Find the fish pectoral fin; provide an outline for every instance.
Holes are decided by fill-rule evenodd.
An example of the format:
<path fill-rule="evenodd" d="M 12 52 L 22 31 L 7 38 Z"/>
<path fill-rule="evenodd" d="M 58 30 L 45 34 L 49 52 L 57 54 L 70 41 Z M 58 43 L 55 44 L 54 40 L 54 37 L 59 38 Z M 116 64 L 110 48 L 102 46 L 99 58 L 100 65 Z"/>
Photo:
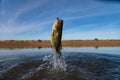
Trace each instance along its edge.
<path fill-rule="evenodd" d="M 60 44 L 59 50 L 62 50 L 62 45 Z"/>

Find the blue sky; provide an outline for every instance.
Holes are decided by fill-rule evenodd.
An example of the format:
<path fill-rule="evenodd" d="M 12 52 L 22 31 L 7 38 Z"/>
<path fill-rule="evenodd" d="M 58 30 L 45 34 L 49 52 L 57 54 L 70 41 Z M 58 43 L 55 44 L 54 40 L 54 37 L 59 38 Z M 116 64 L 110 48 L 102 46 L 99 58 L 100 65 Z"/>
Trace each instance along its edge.
<path fill-rule="evenodd" d="M 109 0 L 103 1 L 105 0 L 0 0 L 0 40 L 18 40 L 16 39 L 24 40 L 39 40 L 37 39 L 45 40 L 49 40 L 52 27 L 53 24 L 56 18 L 58 17 L 64 20 L 63 31 L 63 35 L 62 39 L 64 40 L 71 39 L 69 40 L 81 39 L 81 40 L 98 38 L 101 39 L 120 39 L 120 3 L 119 1 L 115 1 L 113 0 L 109 2 Z"/>

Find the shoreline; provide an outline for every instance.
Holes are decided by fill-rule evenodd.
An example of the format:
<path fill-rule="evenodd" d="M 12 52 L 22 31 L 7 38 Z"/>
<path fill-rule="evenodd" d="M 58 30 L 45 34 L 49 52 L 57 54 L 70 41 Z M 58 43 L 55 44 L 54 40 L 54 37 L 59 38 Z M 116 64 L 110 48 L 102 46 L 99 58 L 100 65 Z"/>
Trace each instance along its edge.
<path fill-rule="evenodd" d="M 107 47 L 120 46 L 120 40 L 62 40 L 62 46 L 65 47 Z M 3 40 L 5 41 L 0 41 L 0 48 L 47 48 L 51 47 L 50 41 L 48 40 Z"/>

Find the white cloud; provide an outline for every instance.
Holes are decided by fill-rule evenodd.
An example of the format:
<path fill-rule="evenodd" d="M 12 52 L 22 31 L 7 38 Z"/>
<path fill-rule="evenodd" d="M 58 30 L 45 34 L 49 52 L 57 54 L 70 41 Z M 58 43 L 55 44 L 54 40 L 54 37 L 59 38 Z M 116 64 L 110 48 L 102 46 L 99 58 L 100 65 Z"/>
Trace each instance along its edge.
<path fill-rule="evenodd" d="M 28 23 L 26 20 L 24 23 L 16 22 L 16 20 L 20 18 L 18 17 L 25 13 L 35 9 L 36 8 L 40 7 L 47 3 L 49 1 L 45 0 L 44 1 L 38 0 L 31 0 L 31 1 L 21 4 L 23 5 L 15 6 L 13 4 L 14 8 L 15 9 L 8 10 L 8 11 L 4 9 L 2 11 L 2 15 L 1 13 L 2 17 L 2 23 L 0 25 L 1 25 L 0 28 L 0 37 L 1 35 L 0 39 L 20 39 L 20 38 L 24 39 L 24 38 L 24 34 L 22 33 L 31 33 L 32 31 L 36 32 L 34 31 L 41 31 L 45 28 L 48 27 L 48 26 L 52 21 L 53 20 L 49 21 L 42 21 L 42 18 L 41 21 L 39 21 L 37 20 L 31 23 Z M 28 37 L 25 37 L 27 40 L 27 38 L 30 39 L 28 38 L 32 36 L 29 35 Z M 23 36 L 21 36 L 19 35 L 23 34 Z M 4 8 L 4 4 L 2 7 Z"/>
<path fill-rule="evenodd" d="M 94 12 L 89 14 L 77 16 L 67 17 L 64 18 L 65 22 L 66 21 L 78 19 L 83 19 L 96 16 L 101 16 L 113 14 L 118 13 L 120 13 L 120 11 L 110 12 L 112 11 L 105 11 L 99 12 L 99 11 L 95 13 Z"/>
<path fill-rule="evenodd" d="M 0 27 L 0 37 L 1 35 L 0 39 L 9 39 L 11 36 L 12 39 L 16 39 L 14 38 L 19 39 L 18 36 L 21 36 L 18 34 L 23 34 L 23 37 L 22 37 L 24 40 L 24 35 L 26 35 L 22 33 L 31 33 L 32 31 L 36 32 L 34 31 L 39 31 L 39 32 L 46 28 L 46 26 L 47 28 L 49 24 L 50 26 L 51 21 L 45 21 L 47 22 L 38 23 L 34 23 L 28 24 L 18 25 L 20 24 L 14 25 L 4 26 Z M 30 34 L 29 37 L 31 36 Z M 26 36 L 25 38 L 27 39 Z M 40 32 L 39 34 L 41 34 Z M 28 39 L 29 39 L 29 38 L 28 37 Z"/>
<path fill-rule="evenodd" d="M 119 33 L 120 29 L 116 28 L 113 27 L 118 26 L 120 25 L 112 24 L 107 24 L 103 26 L 101 26 L 98 24 L 99 25 L 95 24 L 90 25 L 92 24 L 89 25 L 89 24 L 85 25 L 81 25 L 81 27 L 87 26 L 85 27 L 89 26 L 90 29 L 90 27 L 93 28 L 90 26 L 95 26 L 99 28 L 95 29 L 94 28 L 90 30 L 84 30 L 86 31 L 79 30 L 81 29 L 76 27 L 76 29 L 70 29 L 63 32 L 63 39 L 92 39 L 96 38 L 103 39 L 120 39 L 120 37 Z"/>
<path fill-rule="evenodd" d="M 43 1 L 38 0 L 34 1 L 30 1 L 27 3 L 23 4 L 18 8 L 14 9 L 11 13 L 13 13 L 9 16 L 8 20 L 8 24 L 14 23 L 19 16 L 22 15 L 22 14 L 34 9 L 35 8 L 37 8 L 44 5 L 47 1 L 45 0 Z M 15 5 L 15 7 L 16 7 L 16 6 Z"/>
<path fill-rule="evenodd" d="M 120 9 L 119 11 L 120 7 L 120 5 L 118 4 L 114 5 L 116 4 L 108 4 L 97 2 L 91 0 L 90 2 L 89 0 L 85 2 L 82 4 L 81 2 L 81 5 L 72 7 L 65 8 L 64 12 L 68 13 L 69 14 L 73 14 L 71 15 L 66 17 L 65 15 L 64 20 L 66 21 L 78 19 L 82 19 L 96 16 L 100 16 L 109 15 L 113 14 L 120 13 Z"/>
<path fill-rule="evenodd" d="M 120 39 L 119 31 L 120 31 L 120 30 L 115 30 L 116 31 L 110 30 L 106 30 L 102 31 L 96 30 L 98 31 L 93 31 L 79 32 L 74 32 L 65 34 L 64 32 L 63 37 L 63 39 L 74 39 L 72 40 L 77 39 L 96 39 L 94 38 L 103 39 Z"/>

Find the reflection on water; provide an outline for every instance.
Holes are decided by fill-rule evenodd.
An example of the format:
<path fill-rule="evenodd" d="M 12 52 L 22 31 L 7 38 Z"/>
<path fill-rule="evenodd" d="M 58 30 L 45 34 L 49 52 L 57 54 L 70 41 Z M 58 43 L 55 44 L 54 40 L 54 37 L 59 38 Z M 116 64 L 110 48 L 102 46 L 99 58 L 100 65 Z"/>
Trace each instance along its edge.
<path fill-rule="evenodd" d="M 63 48 L 63 51 L 66 52 L 83 52 L 96 53 L 105 54 L 109 54 L 120 55 L 120 47 L 98 47 L 97 49 L 94 47 L 66 47 L 68 48 Z"/>
<path fill-rule="evenodd" d="M 91 47 L 77 47 L 71 48 L 67 47 L 69 48 L 63 48 L 63 51 L 67 57 L 65 59 L 67 66 L 67 67 L 66 71 L 56 72 L 52 70 L 51 69 L 46 63 L 46 61 L 43 61 L 43 59 L 46 55 L 50 55 L 51 54 L 51 50 L 50 48 L 32 49 L 11 49 L 13 50 L 7 49 L 0 49 L 0 80 L 24 80 L 22 79 L 29 80 L 120 80 L 120 47 L 100 47 L 96 49 L 97 48 Z M 26 75 L 30 74 L 29 75 L 29 76 Z"/>
<path fill-rule="evenodd" d="M 100 46 L 95 46 L 96 49 L 100 48 L 98 47 Z"/>

